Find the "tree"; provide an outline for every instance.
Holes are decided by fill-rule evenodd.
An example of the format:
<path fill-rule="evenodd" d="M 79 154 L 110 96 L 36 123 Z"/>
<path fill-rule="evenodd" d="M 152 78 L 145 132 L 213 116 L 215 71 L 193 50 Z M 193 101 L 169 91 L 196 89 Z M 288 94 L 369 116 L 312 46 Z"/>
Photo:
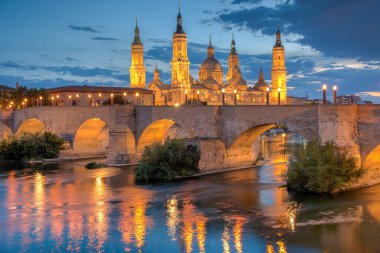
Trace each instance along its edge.
<path fill-rule="evenodd" d="M 136 179 L 140 181 L 168 181 L 176 179 L 176 177 L 193 175 L 199 172 L 198 165 L 200 157 L 199 153 L 196 147 L 192 146 L 186 146 L 184 139 L 173 139 L 167 138 L 163 143 L 159 142 L 155 142 L 151 145 L 146 147 L 143 152 L 141 161 L 136 171 Z"/>
<path fill-rule="evenodd" d="M 301 148 L 295 152 L 290 160 L 286 177 L 287 183 L 287 187 L 290 191 L 297 192 L 324 193 L 330 193 L 338 190 L 362 176 L 364 172 L 363 168 L 358 167 L 356 158 L 350 156 L 345 152 L 339 151 L 336 145 L 333 141 L 329 141 L 323 144 L 317 138 L 308 142 L 305 148 Z"/>

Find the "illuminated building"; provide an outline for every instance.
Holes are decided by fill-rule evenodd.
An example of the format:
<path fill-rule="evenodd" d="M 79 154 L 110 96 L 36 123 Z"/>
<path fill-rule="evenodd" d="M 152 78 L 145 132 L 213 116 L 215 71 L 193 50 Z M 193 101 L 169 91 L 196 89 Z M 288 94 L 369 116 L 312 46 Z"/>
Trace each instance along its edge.
<path fill-rule="evenodd" d="M 145 90 L 146 82 L 146 69 L 144 65 L 144 50 L 143 45 L 140 38 L 140 32 L 136 19 L 135 35 L 134 40 L 131 46 L 131 57 L 130 78 L 130 87 L 133 88 L 144 88 Z"/>
<path fill-rule="evenodd" d="M 187 40 L 187 35 L 184 31 L 182 20 L 182 16 L 179 10 L 177 18 L 177 24 L 176 29 L 173 35 L 173 57 L 171 63 L 171 84 L 165 84 L 160 78 L 157 66 L 154 72 L 154 78 L 148 85 L 148 89 L 154 92 L 155 96 L 155 105 L 195 104 L 220 105 L 224 104 L 231 105 L 235 104 L 240 105 L 251 105 L 260 104 L 265 105 L 267 102 L 267 87 L 270 91 L 270 104 L 278 105 L 278 93 L 280 93 L 280 104 L 287 104 L 286 70 L 285 63 L 285 51 L 281 41 L 281 35 L 278 29 L 276 36 L 276 42 L 273 48 L 272 88 L 265 81 L 262 69 L 260 70 L 258 82 L 254 85 L 248 85 L 240 69 L 239 62 L 239 57 L 237 51 L 235 37 L 232 38 L 230 51 L 228 59 L 228 71 L 226 75 L 226 80 L 223 79 L 223 69 L 220 63 L 215 56 L 215 51 L 210 37 L 206 58 L 202 63 L 199 69 L 198 76 L 199 80 L 195 80 L 190 74 L 190 62 L 188 57 Z"/>

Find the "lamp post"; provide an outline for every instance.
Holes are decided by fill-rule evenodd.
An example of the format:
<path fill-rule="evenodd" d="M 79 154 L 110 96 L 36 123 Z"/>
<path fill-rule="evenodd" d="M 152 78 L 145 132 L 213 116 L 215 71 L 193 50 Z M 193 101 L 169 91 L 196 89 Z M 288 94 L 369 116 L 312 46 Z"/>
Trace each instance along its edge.
<path fill-rule="evenodd" d="M 58 99 L 61 97 L 58 95 L 56 95 L 57 101 L 57 103 L 58 107 L 61 103 Z"/>
<path fill-rule="evenodd" d="M 41 99 L 40 106 L 43 106 L 42 99 L 44 98 L 41 96 L 39 97 L 40 101 Z"/>
<path fill-rule="evenodd" d="M 167 96 L 165 92 L 164 97 L 164 105 L 167 106 Z"/>
<path fill-rule="evenodd" d="M 70 101 L 70 106 L 72 106 L 72 96 L 70 94 L 68 97 Z"/>
<path fill-rule="evenodd" d="M 137 91 L 135 95 L 136 95 L 136 101 L 138 107 L 139 105 L 139 94 Z"/>
<path fill-rule="evenodd" d="M 337 87 L 335 84 L 333 87 L 333 103 L 336 104 L 337 91 Z"/>
<path fill-rule="evenodd" d="M 326 99 L 326 94 L 327 86 L 325 83 L 322 87 L 323 93 L 323 104 L 326 104 L 327 100 Z"/>
<path fill-rule="evenodd" d="M 224 107 L 225 103 L 225 89 L 222 89 L 222 104 Z"/>
<path fill-rule="evenodd" d="M 51 97 L 52 105 L 53 106 L 57 105 L 55 104 L 55 100 L 54 96 Z M 24 105 L 24 102 L 23 103 Z"/>
<path fill-rule="evenodd" d="M 282 105 L 281 104 L 281 89 L 279 88 L 277 89 L 278 95 L 278 106 Z"/>
<path fill-rule="evenodd" d="M 234 106 L 238 105 L 237 104 L 237 91 L 235 88 L 234 93 Z"/>
<path fill-rule="evenodd" d="M 197 105 L 200 105 L 200 92 L 201 91 L 197 90 Z"/>
<path fill-rule="evenodd" d="M 75 101 L 76 106 L 79 106 L 79 94 L 76 94 L 76 101 L 75 99 L 76 103 Z"/>
<path fill-rule="evenodd" d="M 112 93 L 110 94 L 111 106 L 115 105 L 114 104 L 114 94 Z"/>
<path fill-rule="evenodd" d="M 102 94 L 100 93 L 98 94 L 99 100 L 99 106 L 101 106 L 101 100 Z"/>
<path fill-rule="evenodd" d="M 267 87 L 266 90 L 266 105 L 269 105 L 269 87 Z"/>
<path fill-rule="evenodd" d="M 155 93 L 157 92 L 153 91 L 152 100 L 152 106 L 155 106 L 156 94 Z"/>
<path fill-rule="evenodd" d="M 25 102 L 22 102 L 23 108 L 24 110 L 25 108 Z"/>
<path fill-rule="evenodd" d="M 126 102 L 127 94 L 128 93 L 124 92 L 123 97 L 123 104 L 126 105 Z"/>
<path fill-rule="evenodd" d="M 92 106 L 92 97 L 90 93 L 88 96 L 88 101 L 90 106 Z"/>
<path fill-rule="evenodd" d="M 26 108 L 27 106 L 27 101 L 28 101 L 25 97 L 24 102 Z"/>
<path fill-rule="evenodd" d="M 189 105 L 188 104 L 188 92 L 189 91 L 185 90 L 185 106 Z"/>

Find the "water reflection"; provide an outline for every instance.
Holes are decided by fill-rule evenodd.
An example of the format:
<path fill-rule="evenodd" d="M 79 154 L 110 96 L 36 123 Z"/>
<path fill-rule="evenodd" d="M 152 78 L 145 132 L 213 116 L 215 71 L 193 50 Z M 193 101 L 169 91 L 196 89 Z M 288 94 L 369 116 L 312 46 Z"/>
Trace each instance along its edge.
<path fill-rule="evenodd" d="M 380 222 L 379 214 L 380 186 L 338 196 L 304 197 L 290 196 L 285 188 L 279 188 L 283 183 L 283 175 L 290 150 L 296 147 L 299 140 L 286 133 L 284 137 L 280 134 L 275 136 L 266 136 L 261 139 L 263 155 L 269 162 L 261 168 L 239 171 L 163 185 L 136 185 L 133 181 L 133 168 L 110 168 L 95 170 L 86 170 L 83 166 L 70 163 L 63 164 L 60 171 L 42 171 L 36 172 L 32 170 L 14 171 L 0 175 L 0 233 L 5 236 L 0 237 L 1 252 L 181 252 L 191 253 L 236 252 L 298 253 L 331 252 L 337 253 L 380 252 L 379 238 Z"/>

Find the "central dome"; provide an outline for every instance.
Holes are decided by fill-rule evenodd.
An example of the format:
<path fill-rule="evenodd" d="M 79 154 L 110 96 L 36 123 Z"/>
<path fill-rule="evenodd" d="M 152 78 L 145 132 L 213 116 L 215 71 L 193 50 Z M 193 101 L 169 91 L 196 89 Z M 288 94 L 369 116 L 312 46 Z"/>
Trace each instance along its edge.
<path fill-rule="evenodd" d="M 199 79 L 201 83 L 206 81 L 208 79 L 212 79 L 216 81 L 219 85 L 223 84 L 223 70 L 221 65 L 217 59 L 215 59 L 214 54 L 214 49 L 212 45 L 211 46 L 211 41 L 210 39 L 210 43 L 207 49 L 207 57 L 202 63 L 199 70 Z"/>

